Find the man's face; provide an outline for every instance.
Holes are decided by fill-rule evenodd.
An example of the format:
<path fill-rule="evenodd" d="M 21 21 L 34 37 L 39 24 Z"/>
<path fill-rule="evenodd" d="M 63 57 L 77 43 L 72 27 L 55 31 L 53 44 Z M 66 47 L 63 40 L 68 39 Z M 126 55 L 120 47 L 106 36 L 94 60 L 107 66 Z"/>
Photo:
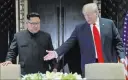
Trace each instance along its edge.
<path fill-rule="evenodd" d="M 93 12 L 88 12 L 84 14 L 84 16 L 85 18 L 89 25 L 90 24 L 94 24 L 96 22 L 97 18 L 97 14 Z"/>
<path fill-rule="evenodd" d="M 40 18 L 38 17 L 31 17 L 27 24 L 27 29 L 32 33 L 37 33 L 40 29 Z"/>

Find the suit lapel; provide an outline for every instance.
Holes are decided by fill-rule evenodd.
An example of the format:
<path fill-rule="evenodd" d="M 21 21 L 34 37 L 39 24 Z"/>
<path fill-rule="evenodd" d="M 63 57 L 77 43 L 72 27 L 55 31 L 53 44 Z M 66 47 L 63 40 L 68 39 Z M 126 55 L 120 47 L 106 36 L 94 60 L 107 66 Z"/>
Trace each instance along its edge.
<path fill-rule="evenodd" d="M 88 26 L 87 29 L 88 33 L 87 31 L 88 35 L 88 38 L 91 39 L 89 40 L 93 42 L 93 38 L 92 34 L 91 27 L 88 23 L 87 26 Z"/>
<path fill-rule="evenodd" d="M 87 23 L 87 24 L 83 26 L 87 26 L 85 27 L 84 28 L 84 34 L 82 35 L 86 35 L 87 38 L 85 38 L 89 40 L 87 41 L 90 41 L 92 43 L 93 42 L 93 38 L 91 29 L 90 24 Z"/>
<path fill-rule="evenodd" d="M 88 23 L 85 25 L 83 30 L 84 30 L 84 34 L 82 34 L 86 36 L 84 42 L 89 45 L 87 47 L 90 47 L 91 48 L 91 51 L 89 51 L 91 53 L 87 55 L 89 55 L 92 56 L 93 59 L 95 57 L 95 48 L 94 48 L 94 41 L 93 41 L 92 31 L 91 31 L 91 28 L 90 25 Z M 86 42 L 85 41 L 86 41 Z M 92 55 L 93 55 L 93 56 Z"/>
<path fill-rule="evenodd" d="M 104 30 L 104 25 L 105 25 L 102 19 L 103 18 L 99 18 L 100 31 L 101 39 L 102 43 L 102 47 L 104 43 L 104 34 L 103 36 Z"/>

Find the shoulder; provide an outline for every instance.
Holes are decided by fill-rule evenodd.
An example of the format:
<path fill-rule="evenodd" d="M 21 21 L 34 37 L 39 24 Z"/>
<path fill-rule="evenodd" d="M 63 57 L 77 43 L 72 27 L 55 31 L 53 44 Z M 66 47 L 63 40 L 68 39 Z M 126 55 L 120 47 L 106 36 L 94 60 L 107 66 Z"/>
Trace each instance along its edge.
<path fill-rule="evenodd" d="M 22 31 L 15 33 L 15 36 L 18 36 L 25 35 L 27 31 L 25 30 L 23 31 Z"/>
<path fill-rule="evenodd" d="M 113 23 L 113 20 L 105 18 L 100 18 L 102 21 L 110 23 Z"/>
<path fill-rule="evenodd" d="M 87 22 L 83 22 L 85 23 L 81 23 L 77 25 L 76 24 L 76 29 L 80 29 L 81 28 L 86 26 L 84 25 L 88 25 Z"/>
<path fill-rule="evenodd" d="M 40 34 L 45 36 L 46 37 L 50 37 L 50 34 L 46 32 L 42 31 L 40 31 Z"/>

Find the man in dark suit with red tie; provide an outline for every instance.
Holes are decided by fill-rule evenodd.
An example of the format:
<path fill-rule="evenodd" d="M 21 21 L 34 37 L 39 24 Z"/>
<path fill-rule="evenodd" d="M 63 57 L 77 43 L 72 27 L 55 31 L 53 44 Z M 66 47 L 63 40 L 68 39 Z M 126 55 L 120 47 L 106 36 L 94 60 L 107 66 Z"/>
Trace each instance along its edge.
<path fill-rule="evenodd" d="M 84 74 L 84 68 L 85 64 L 93 63 L 97 62 L 102 63 L 107 63 L 118 62 L 118 59 L 116 58 L 120 57 L 121 61 L 124 62 L 125 54 L 123 43 L 121 39 L 120 35 L 113 21 L 109 19 L 101 18 L 99 16 L 97 5 L 94 3 L 90 3 L 83 6 L 83 10 L 82 11 L 84 16 L 86 20 L 86 22 L 82 24 L 76 26 L 76 27 L 69 39 L 57 49 L 54 51 L 47 51 L 48 54 L 44 57 L 44 60 L 50 60 L 54 58 L 56 58 L 61 55 L 66 53 L 69 49 L 73 47 L 76 42 L 78 42 L 80 47 L 81 57 L 81 69 Z M 116 53 L 116 54 L 114 53 L 115 51 Z"/>

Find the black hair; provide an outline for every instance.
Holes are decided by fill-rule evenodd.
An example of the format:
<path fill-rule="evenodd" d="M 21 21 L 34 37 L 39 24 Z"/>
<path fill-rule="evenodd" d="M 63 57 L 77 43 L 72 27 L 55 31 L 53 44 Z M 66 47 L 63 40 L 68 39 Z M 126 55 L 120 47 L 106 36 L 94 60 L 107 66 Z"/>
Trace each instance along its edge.
<path fill-rule="evenodd" d="M 38 13 L 34 12 L 31 13 L 27 15 L 27 19 L 30 20 L 31 17 L 39 17 L 40 20 L 40 15 Z"/>

